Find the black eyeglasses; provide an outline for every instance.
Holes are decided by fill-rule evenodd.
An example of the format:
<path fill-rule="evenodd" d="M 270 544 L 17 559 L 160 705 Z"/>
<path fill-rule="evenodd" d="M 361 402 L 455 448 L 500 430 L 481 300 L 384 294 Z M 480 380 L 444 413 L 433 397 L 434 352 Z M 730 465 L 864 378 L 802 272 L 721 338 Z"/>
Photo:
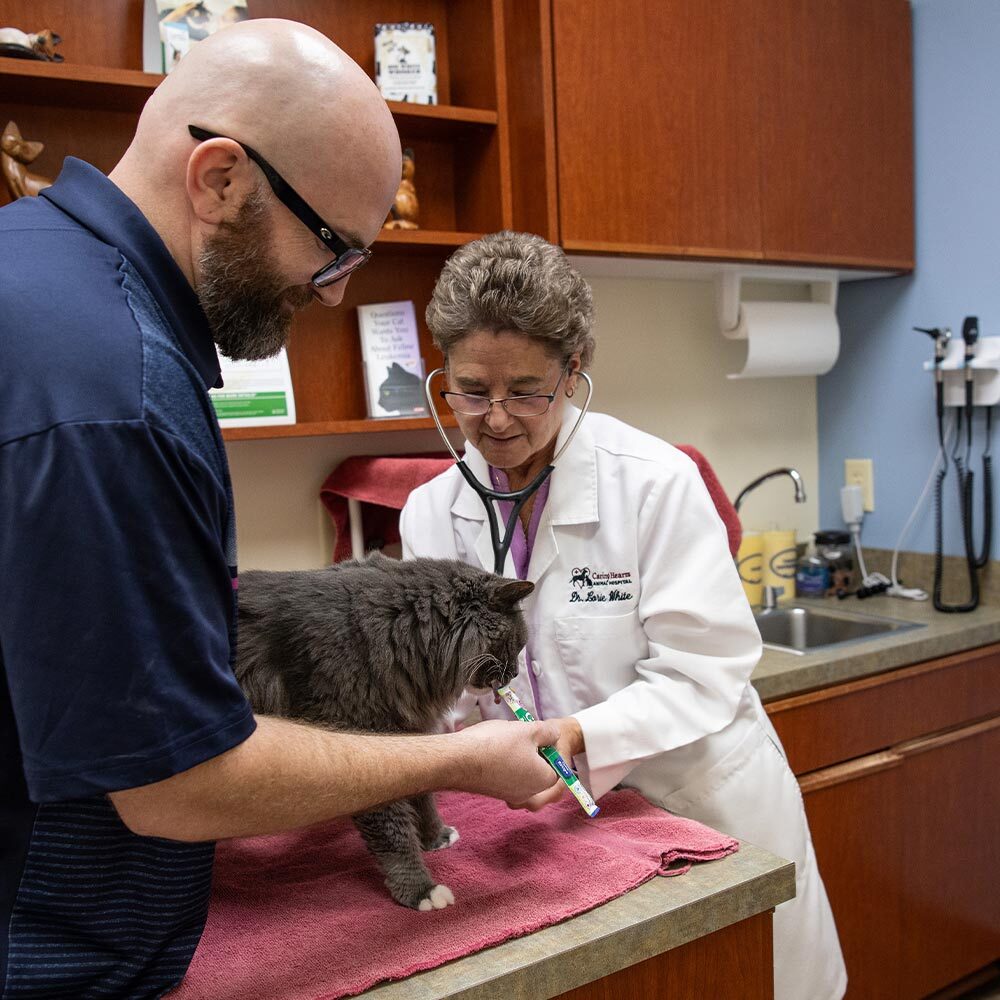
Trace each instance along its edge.
<path fill-rule="evenodd" d="M 494 404 L 501 404 L 508 414 L 517 417 L 541 415 L 548 411 L 569 368 L 568 364 L 562 371 L 556 385 L 551 393 L 516 396 L 494 399 L 483 396 L 442 390 L 439 394 L 453 411 L 461 414 L 482 416 L 488 414 Z"/>
<path fill-rule="evenodd" d="M 346 243 L 305 201 L 257 151 L 238 140 L 189 124 L 188 129 L 192 137 L 200 142 L 215 138 L 226 138 L 239 144 L 250 159 L 260 167 L 275 195 L 336 257 L 333 261 L 316 272 L 311 279 L 312 284 L 318 287 L 325 287 L 340 281 L 369 261 L 372 255 L 371 249 L 353 247 Z"/>

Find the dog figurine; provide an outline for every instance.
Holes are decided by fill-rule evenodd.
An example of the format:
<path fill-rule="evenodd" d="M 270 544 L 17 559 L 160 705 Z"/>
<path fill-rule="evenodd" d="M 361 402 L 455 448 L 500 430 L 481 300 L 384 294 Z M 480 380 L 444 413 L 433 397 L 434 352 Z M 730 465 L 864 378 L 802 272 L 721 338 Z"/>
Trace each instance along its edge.
<path fill-rule="evenodd" d="M 9 121 L 0 137 L 0 171 L 13 199 L 25 196 L 37 196 L 42 189 L 51 186 L 52 181 L 44 176 L 29 171 L 26 166 L 33 162 L 44 149 L 44 145 L 36 141 L 28 141 L 23 138 L 15 121 Z"/>
<path fill-rule="evenodd" d="M 29 34 L 14 28 L 0 28 L 0 55 L 13 58 L 23 58 L 56 62 L 63 62 L 63 56 L 55 52 L 55 46 L 61 42 L 61 37 L 50 29 L 44 29 L 34 34 Z"/>

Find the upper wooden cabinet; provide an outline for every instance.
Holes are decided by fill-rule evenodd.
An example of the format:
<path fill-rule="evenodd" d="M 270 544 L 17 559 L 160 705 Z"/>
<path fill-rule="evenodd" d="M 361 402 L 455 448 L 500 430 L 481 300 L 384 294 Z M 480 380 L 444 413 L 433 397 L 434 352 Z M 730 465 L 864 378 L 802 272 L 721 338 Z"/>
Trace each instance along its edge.
<path fill-rule="evenodd" d="M 910 5 L 904 0 L 758 0 L 753 4 L 766 11 L 760 36 L 761 70 L 754 89 L 760 93 L 761 211 L 765 259 L 784 261 L 813 261 L 912 269 L 914 257 L 913 119 Z"/>
<path fill-rule="evenodd" d="M 908 269 L 913 267 L 913 172 L 910 14 L 907 0 L 611 0 L 599 5 L 576 0 L 506 0 L 508 23 L 515 21 L 523 38 L 508 56 L 521 62 L 520 72 L 509 71 L 514 224 L 559 239 L 568 250 Z M 519 128 L 538 128 L 549 115 L 545 170 L 537 141 L 518 143 Z M 525 68 L 527 50 L 536 52 L 535 68 Z"/>
<path fill-rule="evenodd" d="M 761 248 L 760 167 L 757 88 L 745 84 L 754 77 L 753 46 L 733 43 L 756 33 L 757 6 L 744 0 L 613 0 L 600 4 L 553 0 L 556 127 L 561 238 L 567 249 L 623 251 L 710 256 L 759 257 Z"/>

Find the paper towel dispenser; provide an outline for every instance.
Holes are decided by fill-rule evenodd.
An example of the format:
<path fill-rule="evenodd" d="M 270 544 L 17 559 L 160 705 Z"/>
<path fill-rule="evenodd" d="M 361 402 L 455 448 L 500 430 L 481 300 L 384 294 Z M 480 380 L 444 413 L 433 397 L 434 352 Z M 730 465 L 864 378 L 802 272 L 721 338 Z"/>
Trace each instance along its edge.
<path fill-rule="evenodd" d="M 838 279 L 828 273 L 796 278 L 809 285 L 811 301 L 741 301 L 742 280 L 751 276 L 756 280 L 770 276 L 732 270 L 721 273 L 715 278 L 717 314 L 721 331 L 726 338 L 747 341 L 747 357 L 742 371 L 727 375 L 731 379 L 766 377 L 822 375 L 833 367 L 839 353 L 840 333 L 835 311 Z M 787 283 L 788 279 L 783 277 L 777 280 Z"/>

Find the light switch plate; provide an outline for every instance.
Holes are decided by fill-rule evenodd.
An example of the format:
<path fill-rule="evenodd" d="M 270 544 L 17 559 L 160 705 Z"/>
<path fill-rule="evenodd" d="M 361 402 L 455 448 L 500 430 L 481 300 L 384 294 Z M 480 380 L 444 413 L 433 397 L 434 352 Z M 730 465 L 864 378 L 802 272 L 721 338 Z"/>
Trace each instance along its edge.
<path fill-rule="evenodd" d="M 869 512 L 874 512 L 874 488 L 873 461 L 869 459 L 845 459 L 845 485 L 857 485 L 861 487 L 863 493 L 864 511 Z"/>

